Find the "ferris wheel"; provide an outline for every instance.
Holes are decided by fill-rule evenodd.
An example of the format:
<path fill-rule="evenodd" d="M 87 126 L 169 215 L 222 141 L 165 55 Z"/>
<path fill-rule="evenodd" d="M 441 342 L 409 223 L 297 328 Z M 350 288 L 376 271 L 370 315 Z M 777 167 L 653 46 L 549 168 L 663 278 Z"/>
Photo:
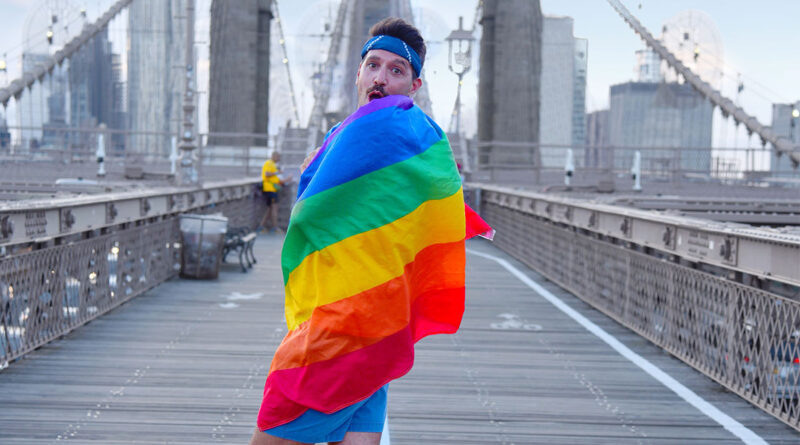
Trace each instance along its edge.
<path fill-rule="evenodd" d="M 702 11 L 688 10 L 679 13 L 665 22 L 662 27 L 661 40 L 662 44 L 693 72 L 716 89 L 720 88 L 722 83 L 724 60 L 724 53 L 722 41 L 718 30 L 711 17 Z M 667 81 L 676 80 L 677 75 L 669 69 L 664 76 Z"/>

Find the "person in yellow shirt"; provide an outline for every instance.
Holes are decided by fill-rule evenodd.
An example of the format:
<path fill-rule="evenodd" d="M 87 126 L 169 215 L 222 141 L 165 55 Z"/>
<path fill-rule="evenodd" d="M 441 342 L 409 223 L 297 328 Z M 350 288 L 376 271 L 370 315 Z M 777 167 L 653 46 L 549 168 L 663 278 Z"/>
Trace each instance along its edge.
<path fill-rule="evenodd" d="M 280 153 L 274 149 L 270 159 L 266 160 L 262 167 L 261 178 L 262 176 L 262 191 L 265 201 L 266 207 L 266 211 L 259 226 L 259 230 L 266 229 L 269 231 L 273 230 L 278 233 L 283 233 L 282 229 L 278 227 L 278 193 L 285 181 L 291 179 L 282 180 L 280 176 L 280 169 L 277 164 L 280 160 Z M 268 219 L 270 223 L 269 227 L 266 226 Z"/>

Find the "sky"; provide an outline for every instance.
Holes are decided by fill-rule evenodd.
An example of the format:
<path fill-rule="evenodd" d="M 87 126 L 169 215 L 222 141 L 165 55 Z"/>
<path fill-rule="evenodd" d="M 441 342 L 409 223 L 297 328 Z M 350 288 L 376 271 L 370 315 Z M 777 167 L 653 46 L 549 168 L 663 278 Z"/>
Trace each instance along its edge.
<path fill-rule="evenodd" d="M 692 9 L 706 13 L 715 24 L 722 46 L 722 59 L 714 63 L 724 74 L 720 89 L 767 125 L 771 120 L 771 104 L 800 101 L 800 34 L 796 30 L 800 16 L 800 1 L 792 0 L 670 0 L 623 0 L 624 5 L 655 35 L 659 35 L 663 24 L 681 12 Z M 589 112 L 608 107 L 608 87 L 634 79 L 635 51 L 645 46 L 640 39 L 604 0 L 540 0 L 543 14 L 574 17 L 574 36 L 588 39 L 589 46 L 586 105 Z M 463 16 L 466 29 L 472 27 L 477 0 L 412 0 L 412 7 L 430 49 L 424 72 L 433 102 L 434 118 L 446 128 L 455 99 L 457 77 L 447 69 L 447 47 L 441 40 L 458 26 L 458 17 Z M 314 64 L 324 60 L 328 42 L 319 37 L 325 18 L 335 16 L 337 2 L 332 0 L 278 0 L 286 39 L 287 53 L 296 95 L 300 101 L 301 122 L 305 120 L 314 101 L 310 79 Z M 6 76 L 0 73 L 0 85 L 17 78 L 25 24 L 28 18 L 49 3 L 69 4 L 74 8 L 86 7 L 90 20 L 96 19 L 99 11 L 111 4 L 112 0 L 0 0 L 0 56 L 4 56 L 10 68 Z M 472 69 L 464 79 L 463 92 L 462 127 L 474 131 L 476 121 L 478 52 L 479 44 L 474 44 Z M 202 13 L 198 13 L 198 32 L 208 28 L 207 20 L 203 22 Z M 211 0 L 198 0 L 198 9 L 207 8 Z M 740 78 L 744 88 L 740 95 L 735 92 Z M 476 38 L 480 36 L 480 25 L 477 25 Z"/>

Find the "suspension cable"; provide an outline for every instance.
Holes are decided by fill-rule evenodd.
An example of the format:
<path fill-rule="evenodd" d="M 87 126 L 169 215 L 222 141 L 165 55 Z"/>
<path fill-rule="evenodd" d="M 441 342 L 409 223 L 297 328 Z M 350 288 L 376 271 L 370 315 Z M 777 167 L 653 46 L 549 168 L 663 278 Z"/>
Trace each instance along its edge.
<path fill-rule="evenodd" d="M 293 84 L 289 63 L 282 23 L 279 12 L 277 0 L 273 0 L 273 10 L 279 33 L 279 42 L 283 56 L 282 61 L 285 68 L 288 79 L 289 88 L 289 92 L 291 99 L 295 124 L 299 125 L 300 121 L 297 101 Z"/>
<path fill-rule="evenodd" d="M 795 146 L 788 138 L 776 134 L 771 127 L 761 124 L 758 119 L 745 112 L 742 108 L 737 106 L 729 99 L 713 88 L 708 83 L 701 79 L 682 62 L 678 59 L 642 25 L 636 17 L 632 15 L 619 0 L 606 0 L 629 25 L 667 64 L 681 75 L 693 88 L 712 102 L 715 106 L 719 107 L 724 117 L 731 116 L 736 122 L 744 125 L 750 134 L 757 133 L 761 139 L 762 144 L 771 143 L 777 155 L 787 154 L 795 170 L 800 164 L 800 146 Z"/>

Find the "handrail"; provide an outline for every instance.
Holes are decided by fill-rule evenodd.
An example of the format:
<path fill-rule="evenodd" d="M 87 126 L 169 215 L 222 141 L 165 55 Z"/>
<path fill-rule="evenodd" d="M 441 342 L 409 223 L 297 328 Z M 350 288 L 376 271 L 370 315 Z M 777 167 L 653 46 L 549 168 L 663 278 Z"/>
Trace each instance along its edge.
<path fill-rule="evenodd" d="M 707 264 L 795 286 L 800 285 L 800 236 L 767 228 L 758 228 L 742 224 L 713 221 L 655 211 L 621 207 L 600 202 L 563 197 L 479 183 L 467 183 L 467 188 L 481 191 L 482 199 L 576 229 L 614 238 L 683 258 L 689 261 Z M 764 261 L 766 255 L 771 261 Z"/>
<path fill-rule="evenodd" d="M 56 199 L 15 201 L 0 203 L 0 248 L 29 243 L 40 243 L 66 236 L 117 225 L 151 219 L 199 209 L 209 206 L 246 198 L 261 181 L 259 177 L 213 182 L 186 188 L 174 187 L 152 188 L 133 191 L 89 195 Z"/>

